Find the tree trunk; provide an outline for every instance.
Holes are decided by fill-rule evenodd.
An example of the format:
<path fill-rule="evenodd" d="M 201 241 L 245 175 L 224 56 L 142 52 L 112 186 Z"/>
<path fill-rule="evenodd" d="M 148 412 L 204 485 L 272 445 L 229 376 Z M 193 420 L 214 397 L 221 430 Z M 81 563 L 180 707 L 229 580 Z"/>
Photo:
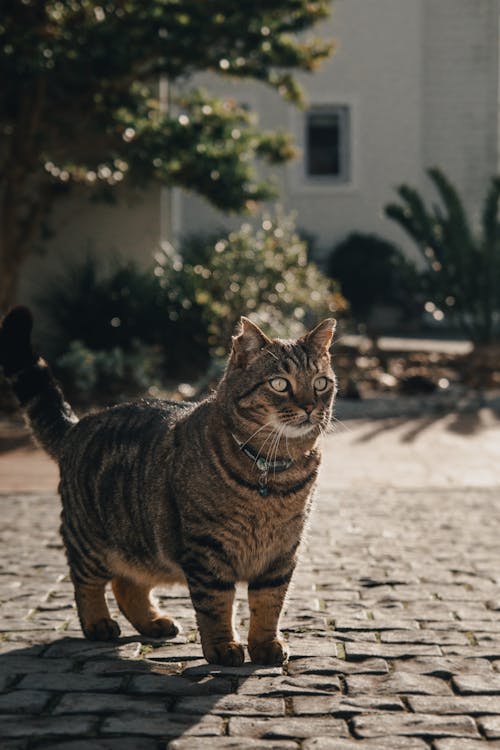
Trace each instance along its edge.
<path fill-rule="evenodd" d="M 3 190 L 3 198 L 0 213 L 0 313 L 5 313 L 17 300 L 17 292 L 20 275 L 20 269 L 24 260 L 22 249 L 18 247 L 19 227 L 17 197 L 12 180 L 7 180 Z"/>
<path fill-rule="evenodd" d="M 0 270 L 0 315 L 4 315 L 17 301 L 17 297 L 20 273 L 19 275 L 19 268 L 9 267 L 2 263 Z"/>
<path fill-rule="evenodd" d="M 53 197 L 49 184 L 40 183 L 35 192 L 28 176 L 16 176 L 6 180 L 2 188 L 3 199 L 0 208 L 0 313 L 4 313 L 18 301 L 18 289 L 22 267 L 32 251 L 34 243 L 38 240 L 42 224 L 49 213 Z"/>
<path fill-rule="evenodd" d="M 18 112 L 11 139 L 7 139 L 7 145 L 0 167 L 1 178 L 0 185 L 0 313 L 3 313 L 17 301 L 18 289 L 22 265 L 31 252 L 33 244 L 39 236 L 41 225 L 49 211 L 52 200 L 51 187 L 39 165 L 37 141 L 40 135 L 40 128 L 45 105 L 46 83 L 45 75 L 40 74 L 30 87 L 22 88 L 18 105 Z"/>

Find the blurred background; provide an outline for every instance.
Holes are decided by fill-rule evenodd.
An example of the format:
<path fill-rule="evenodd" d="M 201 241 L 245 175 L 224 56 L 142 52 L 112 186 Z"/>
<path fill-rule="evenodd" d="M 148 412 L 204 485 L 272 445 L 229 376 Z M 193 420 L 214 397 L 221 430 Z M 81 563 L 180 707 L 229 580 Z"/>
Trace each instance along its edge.
<path fill-rule="evenodd" d="M 179 398 L 203 396 L 222 372 L 230 336 L 241 314 L 248 315 L 274 336 L 295 336 L 324 316 L 333 314 L 341 321 L 334 354 L 346 414 L 364 413 L 374 398 L 385 416 L 398 398 L 433 398 L 437 406 L 473 402 L 480 392 L 496 404 L 500 296 L 499 195 L 499 6 L 497 0 L 334 0 L 281 0 L 246 3 L 155 0 L 150 3 L 25 0 L 7 3 L 0 20 L 0 312 L 19 301 L 35 309 L 37 345 L 49 358 L 70 399 L 83 409 L 141 394 Z M 0 383 L 2 412 L 14 409 L 6 384 Z M 403 407 L 419 413 L 421 401 Z"/>

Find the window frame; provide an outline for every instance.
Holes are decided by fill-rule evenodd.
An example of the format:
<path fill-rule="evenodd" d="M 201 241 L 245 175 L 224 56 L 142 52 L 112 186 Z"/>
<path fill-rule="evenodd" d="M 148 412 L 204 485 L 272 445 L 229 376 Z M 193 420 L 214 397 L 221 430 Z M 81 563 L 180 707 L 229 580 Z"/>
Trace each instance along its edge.
<path fill-rule="evenodd" d="M 305 175 L 308 180 L 315 180 L 327 181 L 343 184 L 348 183 L 350 179 L 350 108 L 345 105 L 317 105 L 309 108 L 305 113 L 304 122 L 304 165 Z M 312 118 L 316 115 L 334 116 L 337 120 L 338 138 L 337 150 L 338 168 L 337 173 L 314 173 L 310 171 L 311 158 L 310 133 Z"/>
<path fill-rule="evenodd" d="M 288 166 L 288 186 L 291 194 L 316 193 L 320 194 L 335 193 L 350 193 L 358 190 L 359 182 L 359 163 L 358 154 L 359 140 L 358 133 L 359 111 L 357 99 L 353 96 L 333 95 L 316 96 L 310 95 L 309 105 L 305 111 L 301 112 L 289 110 L 289 126 L 294 136 L 301 155 Z M 345 143 L 340 154 L 342 168 L 340 175 L 309 175 L 308 168 L 307 138 L 308 134 L 308 114 L 315 111 L 322 112 L 337 112 L 342 109 L 345 113 L 343 126 Z"/>

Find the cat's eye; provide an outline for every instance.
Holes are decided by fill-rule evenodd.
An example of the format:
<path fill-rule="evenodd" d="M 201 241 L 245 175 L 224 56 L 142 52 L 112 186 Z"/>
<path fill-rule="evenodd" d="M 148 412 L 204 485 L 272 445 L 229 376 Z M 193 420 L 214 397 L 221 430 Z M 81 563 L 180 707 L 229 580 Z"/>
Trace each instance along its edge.
<path fill-rule="evenodd" d="M 285 392 L 288 387 L 288 381 L 284 378 L 278 377 L 272 379 L 269 381 L 272 388 L 276 391 L 281 392 Z"/>
<path fill-rule="evenodd" d="M 325 377 L 322 377 L 322 376 L 317 378 L 314 382 L 314 387 L 316 391 L 320 392 L 326 390 L 329 384 L 329 380 Z"/>

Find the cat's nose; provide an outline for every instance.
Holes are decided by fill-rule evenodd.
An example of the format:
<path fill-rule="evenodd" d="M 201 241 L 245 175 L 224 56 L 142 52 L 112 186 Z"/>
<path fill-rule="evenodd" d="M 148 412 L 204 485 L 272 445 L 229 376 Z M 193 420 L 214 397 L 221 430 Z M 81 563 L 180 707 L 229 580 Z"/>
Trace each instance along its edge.
<path fill-rule="evenodd" d="M 312 404 L 307 404 L 302 406 L 303 409 L 308 415 L 311 414 L 314 408 L 314 405 Z"/>

